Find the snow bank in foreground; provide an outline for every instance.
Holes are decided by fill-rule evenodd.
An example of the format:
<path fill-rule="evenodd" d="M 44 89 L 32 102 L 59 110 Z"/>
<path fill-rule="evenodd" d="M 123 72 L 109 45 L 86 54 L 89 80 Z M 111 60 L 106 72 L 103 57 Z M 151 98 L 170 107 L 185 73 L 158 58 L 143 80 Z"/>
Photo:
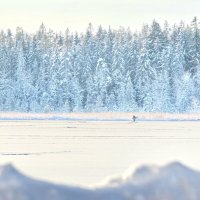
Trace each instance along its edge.
<path fill-rule="evenodd" d="M 190 169 L 179 163 L 172 163 L 164 167 L 146 166 L 141 167 L 134 172 L 127 175 L 127 174 L 117 178 L 109 180 L 105 185 L 97 188 L 87 189 L 53 184 L 32 179 L 25 176 L 19 172 L 11 165 L 7 165 L 0 167 L 0 200 L 114 200 L 185 200 L 199 200 L 200 195 L 200 191 L 199 187 L 200 183 L 200 172 Z"/>
<path fill-rule="evenodd" d="M 0 113 L 0 120 L 84 120 L 97 121 L 101 120 L 114 121 L 131 121 L 134 114 L 137 118 L 137 120 L 193 120 L 200 121 L 200 114 L 190 113 L 181 114 L 163 113 L 124 113 L 116 112 L 96 113 L 17 113 L 13 112 L 15 113 Z"/>

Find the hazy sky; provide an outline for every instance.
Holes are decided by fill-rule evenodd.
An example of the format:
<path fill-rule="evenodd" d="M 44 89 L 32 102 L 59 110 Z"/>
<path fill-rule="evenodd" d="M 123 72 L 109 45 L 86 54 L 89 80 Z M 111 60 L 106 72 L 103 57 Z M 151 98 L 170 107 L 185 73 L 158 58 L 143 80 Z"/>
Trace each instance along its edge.
<path fill-rule="evenodd" d="M 36 30 L 42 22 L 48 27 L 57 31 L 64 30 L 68 27 L 72 30 L 84 31 L 90 21 L 96 26 L 100 24 L 107 28 L 110 24 L 114 29 L 120 26 L 131 27 L 131 29 L 140 29 L 143 23 L 148 23 L 155 19 L 160 22 L 167 20 L 171 23 L 182 21 L 190 22 L 194 16 L 198 16 L 200 13 L 200 0 L 0 0 L 0 29 L 5 29 L 9 28 L 14 29 L 18 26 L 22 27 L 27 31 L 31 32 Z"/>

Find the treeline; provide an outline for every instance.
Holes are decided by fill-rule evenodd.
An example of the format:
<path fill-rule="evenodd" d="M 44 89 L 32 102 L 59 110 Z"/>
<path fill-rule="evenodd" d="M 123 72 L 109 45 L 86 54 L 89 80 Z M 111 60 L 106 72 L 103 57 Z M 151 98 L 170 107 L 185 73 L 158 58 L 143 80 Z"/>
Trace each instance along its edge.
<path fill-rule="evenodd" d="M 114 30 L 110 28 L 105 29 L 100 26 L 95 32 L 90 23 L 85 33 L 71 33 L 68 29 L 63 33 L 56 33 L 51 30 L 47 30 L 43 24 L 35 34 L 29 34 L 24 32 L 22 28 L 17 28 L 15 35 L 9 30 L 0 32 L 0 111 L 39 112 L 80 112 L 85 111 L 89 112 L 98 111 L 136 111 L 159 112 L 200 112 L 200 33 L 199 24 L 196 16 L 189 26 L 183 22 L 177 25 L 169 26 L 167 22 L 161 27 L 155 20 L 149 25 L 143 25 L 141 32 L 133 32 L 128 29 L 121 28 Z"/>

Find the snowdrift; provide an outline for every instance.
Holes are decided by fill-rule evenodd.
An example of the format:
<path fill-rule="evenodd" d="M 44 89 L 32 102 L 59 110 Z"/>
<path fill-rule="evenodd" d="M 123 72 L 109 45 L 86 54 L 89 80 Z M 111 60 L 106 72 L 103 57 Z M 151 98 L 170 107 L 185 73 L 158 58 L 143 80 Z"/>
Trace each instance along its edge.
<path fill-rule="evenodd" d="M 11 165 L 0 166 L 0 200 L 114 200 L 185 200 L 199 200 L 200 194 L 200 172 L 191 169 L 177 162 L 175 162 L 163 167 L 151 166 L 142 166 L 135 171 L 128 174 L 126 173 L 122 176 L 110 179 L 104 185 L 90 189 L 77 187 L 58 185 L 41 181 L 35 180 L 24 175 Z"/>

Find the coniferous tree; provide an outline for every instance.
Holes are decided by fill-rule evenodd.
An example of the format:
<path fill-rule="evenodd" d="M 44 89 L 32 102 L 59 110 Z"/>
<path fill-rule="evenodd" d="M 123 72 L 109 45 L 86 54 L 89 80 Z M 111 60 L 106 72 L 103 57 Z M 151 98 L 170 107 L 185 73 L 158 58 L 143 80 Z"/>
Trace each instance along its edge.
<path fill-rule="evenodd" d="M 151 25 L 144 25 L 141 32 L 132 33 L 130 29 L 125 29 L 121 26 L 118 30 L 114 30 L 109 27 L 107 31 L 100 25 L 96 32 L 91 23 L 87 28 L 85 33 L 71 33 L 68 28 L 64 33 L 56 33 L 49 29 L 48 31 L 43 23 L 35 34 L 27 34 L 23 29 L 18 27 L 14 35 L 10 30 L 0 32 L 0 111 L 7 111 L 34 112 L 44 112 L 105 111 L 137 111 L 160 112 L 191 112 L 200 111 L 200 34 L 199 23 L 196 16 L 188 26 L 183 21 L 178 25 L 170 26 L 166 21 L 163 30 L 159 23 L 154 20 Z"/>

